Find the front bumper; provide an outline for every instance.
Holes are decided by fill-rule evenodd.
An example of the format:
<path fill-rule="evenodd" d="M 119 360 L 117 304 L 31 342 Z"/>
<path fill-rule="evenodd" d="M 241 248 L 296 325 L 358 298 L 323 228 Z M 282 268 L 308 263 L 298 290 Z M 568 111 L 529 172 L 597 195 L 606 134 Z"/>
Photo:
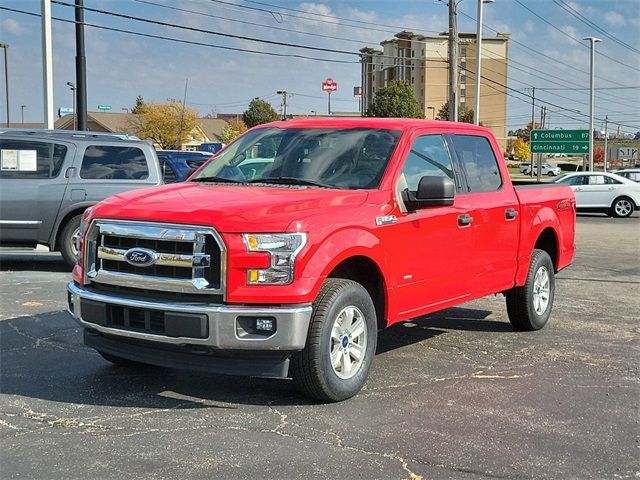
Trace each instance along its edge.
<path fill-rule="evenodd" d="M 170 303 L 162 300 L 162 292 L 158 292 L 158 300 L 141 299 L 111 294 L 99 293 L 71 282 L 68 286 L 69 312 L 77 322 L 83 326 L 114 338 L 124 338 L 176 346 L 196 346 L 219 350 L 296 351 L 304 349 L 312 310 L 311 305 L 273 306 L 256 307 L 209 304 L 204 302 L 190 303 Z M 243 320 L 258 317 L 267 317 L 275 321 L 275 332 L 268 335 L 254 335 L 243 330 L 242 325 Z M 108 308 L 116 308 L 120 312 L 125 312 L 126 320 L 115 326 L 101 311 Z M 171 320 L 171 327 L 161 333 L 154 332 L 148 327 L 155 317 L 161 325 L 164 317 Z M 186 330 L 194 333 L 183 337 L 180 322 L 182 318 L 194 324 Z M 130 309 L 143 319 L 139 327 L 128 319 Z"/>

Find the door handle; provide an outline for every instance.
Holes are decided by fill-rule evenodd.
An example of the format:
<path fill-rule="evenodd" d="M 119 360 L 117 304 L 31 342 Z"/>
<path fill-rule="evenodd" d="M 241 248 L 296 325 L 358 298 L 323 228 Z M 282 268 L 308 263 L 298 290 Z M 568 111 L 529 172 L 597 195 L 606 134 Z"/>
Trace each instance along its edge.
<path fill-rule="evenodd" d="M 515 219 L 518 215 L 518 211 L 512 208 L 509 208 L 505 210 L 505 217 L 507 220 L 511 220 Z"/>
<path fill-rule="evenodd" d="M 581 191 L 583 190 L 579 187 L 577 187 L 576 186 L 575 191 Z"/>
<path fill-rule="evenodd" d="M 466 227 L 472 224 L 473 219 L 474 218 L 467 214 L 462 214 L 457 217 L 458 225 L 460 227 Z"/>
<path fill-rule="evenodd" d="M 71 178 L 74 174 L 75 176 L 76 168 L 74 167 L 68 167 L 65 172 L 65 178 Z"/>

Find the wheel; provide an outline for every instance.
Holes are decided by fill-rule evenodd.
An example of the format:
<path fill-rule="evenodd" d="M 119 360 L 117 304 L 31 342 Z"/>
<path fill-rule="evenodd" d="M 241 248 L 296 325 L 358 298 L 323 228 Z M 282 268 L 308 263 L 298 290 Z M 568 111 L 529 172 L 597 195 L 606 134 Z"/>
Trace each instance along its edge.
<path fill-rule="evenodd" d="M 632 200 L 627 197 L 618 197 L 613 203 L 611 209 L 611 215 L 615 217 L 622 218 L 629 217 L 633 213 L 634 209 L 634 204 Z"/>
<path fill-rule="evenodd" d="M 291 359 L 290 374 L 299 390 L 306 395 L 325 402 L 336 402 L 352 397 L 361 389 L 365 382 L 376 350 L 377 332 L 377 324 L 375 308 L 372 300 L 367 291 L 357 282 L 345 279 L 329 278 L 325 282 L 313 305 L 313 311 L 305 348 L 301 352 L 297 352 Z"/>
<path fill-rule="evenodd" d="M 515 287 L 506 292 L 506 301 L 508 316 L 512 325 L 516 330 L 529 331 L 538 330 L 545 326 L 551 314 L 555 291 L 555 284 L 554 267 L 551 259 L 546 251 L 535 249 L 532 255 L 525 285 L 520 287 Z"/>
<path fill-rule="evenodd" d="M 77 250 L 75 241 L 80 234 L 80 225 L 81 215 L 76 215 L 67 221 L 67 222 L 62 229 L 58 239 L 59 248 L 66 263 L 72 268 L 77 262 L 79 252 Z"/>
<path fill-rule="evenodd" d="M 551 171 L 549 173 L 548 171 L 548 176 L 555 176 L 555 173 Z"/>
<path fill-rule="evenodd" d="M 102 351 L 97 351 L 103 358 L 109 362 L 119 366 L 129 366 L 142 365 L 141 363 L 130 360 L 110 354 Z"/>

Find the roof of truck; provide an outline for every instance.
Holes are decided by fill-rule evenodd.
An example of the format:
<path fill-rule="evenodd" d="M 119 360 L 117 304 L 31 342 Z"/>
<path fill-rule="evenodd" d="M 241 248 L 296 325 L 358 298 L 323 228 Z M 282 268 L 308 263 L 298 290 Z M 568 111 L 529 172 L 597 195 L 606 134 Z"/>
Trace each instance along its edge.
<path fill-rule="evenodd" d="M 467 123 L 438 120 L 413 119 L 409 118 L 389 118 L 367 117 L 310 117 L 308 118 L 297 118 L 289 120 L 282 120 L 260 125 L 259 127 L 298 128 L 374 128 L 399 130 L 409 128 L 429 127 L 455 129 L 471 130 L 475 130 L 483 132 L 490 132 L 487 128 Z"/>

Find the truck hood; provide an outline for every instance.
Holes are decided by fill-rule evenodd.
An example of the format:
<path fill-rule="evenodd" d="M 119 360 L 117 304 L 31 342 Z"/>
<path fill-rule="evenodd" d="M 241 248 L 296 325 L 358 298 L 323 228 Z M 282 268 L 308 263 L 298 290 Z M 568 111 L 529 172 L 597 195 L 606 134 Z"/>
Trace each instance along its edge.
<path fill-rule="evenodd" d="M 275 232 L 284 231 L 293 222 L 318 213 L 329 214 L 334 210 L 337 214 L 345 209 L 363 204 L 367 197 L 367 191 L 332 190 L 334 189 L 271 186 L 267 187 L 254 185 L 248 186 L 235 185 L 203 184 L 189 182 L 131 191 L 112 196 L 97 204 L 93 214 L 94 218 L 116 219 L 183 224 L 211 226 L 224 233 L 259 232 Z"/>

